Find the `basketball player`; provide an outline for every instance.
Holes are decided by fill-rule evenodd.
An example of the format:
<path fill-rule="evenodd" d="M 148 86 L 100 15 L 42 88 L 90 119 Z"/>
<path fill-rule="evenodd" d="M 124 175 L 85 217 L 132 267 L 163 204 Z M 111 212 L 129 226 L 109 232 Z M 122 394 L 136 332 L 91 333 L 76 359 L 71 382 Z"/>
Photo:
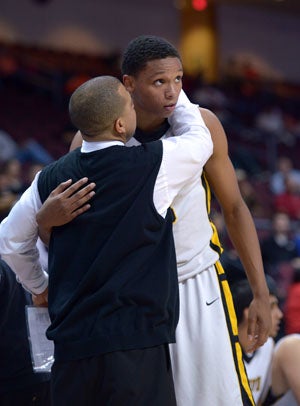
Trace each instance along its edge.
<path fill-rule="evenodd" d="M 296 406 L 300 405 L 300 334 L 291 334 L 281 338 L 276 344 L 275 346 L 272 363 L 272 380 L 270 392 L 273 398 L 279 397 L 279 399 L 273 404 L 277 406 Z"/>
<path fill-rule="evenodd" d="M 265 279 L 257 234 L 249 211 L 241 196 L 233 167 L 228 155 L 227 139 L 221 123 L 213 113 L 200 107 L 201 114 L 211 133 L 214 147 L 212 155 L 205 166 L 203 175 L 176 197 L 173 204 L 177 220 L 173 228 L 176 249 L 180 298 L 180 317 L 176 332 L 176 345 L 170 345 L 177 402 L 179 406 L 193 406 L 201 404 L 208 406 L 245 406 L 254 404 L 244 368 L 241 351 L 238 342 L 236 319 L 230 291 L 225 274 L 219 261 L 219 256 L 222 250 L 214 225 L 209 220 L 211 189 L 212 188 L 222 208 L 228 232 L 244 266 L 253 292 L 253 300 L 250 305 L 248 331 L 254 350 L 267 340 L 271 324 L 269 301 L 269 294 Z M 140 36 L 129 43 L 124 53 L 122 66 L 123 82 L 132 96 L 137 114 L 137 130 L 129 145 L 135 145 L 155 139 L 172 137 L 172 131 L 167 120 L 171 113 L 178 97 L 182 84 L 182 64 L 177 50 L 167 41 L 162 38 L 153 36 Z M 59 199 L 56 195 L 52 209 L 39 218 L 40 224 L 49 229 L 54 225 L 53 219 L 64 222 L 63 218 L 55 215 L 59 210 Z M 78 132 L 72 144 L 72 148 L 81 145 L 81 136 Z"/>
<path fill-rule="evenodd" d="M 267 278 L 270 295 L 269 299 L 272 321 L 272 327 L 269 338 L 263 346 L 253 352 L 252 344 L 249 340 L 247 331 L 249 306 L 253 297 L 248 281 L 245 279 L 234 283 L 231 287 L 237 318 L 238 325 L 239 339 L 243 352 L 243 357 L 249 380 L 250 385 L 256 404 L 260 404 L 266 397 L 269 387 L 269 383 L 271 371 L 271 366 L 274 348 L 274 340 L 279 330 L 281 321 L 283 314 L 278 305 L 276 284 L 271 278 Z"/>
<path fill-rule="evenodd" d="M 256 404 L 266 406 L 272 405 L 283 406 L 295 406 L 300 404 L 300 335 L 296 334 L 284 336 L 274 345 L 274 340 L 278 333 L 283 314 L 278 306 L 277 289 L 275 282 L 269 277 L 267 278 L 270 295 L 270 304 L 272 319 L 272 327 L 269 338 L 265 344 L 253 352 L 247 336 L 248 311 L 250 303 L 252 299 L 252 293 L 247 280 L 242 280 L 233 284 L 232 291 L 238 322 L 239 339 L 243 352 L 244 361 L 253 395 Z"/>

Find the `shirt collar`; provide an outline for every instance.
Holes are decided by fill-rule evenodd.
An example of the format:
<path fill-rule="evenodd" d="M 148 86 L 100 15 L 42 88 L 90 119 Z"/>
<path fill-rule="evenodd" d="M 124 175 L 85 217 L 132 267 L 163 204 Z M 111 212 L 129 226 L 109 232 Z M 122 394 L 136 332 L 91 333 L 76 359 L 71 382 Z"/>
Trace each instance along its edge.
<path fill-rule="evenodd" d="M 81 152 L 83 153 L 87 153 L 102 149 L 116 145 L 123 146 L 125 144 L 119 141 L 106 141 L 88 142 L 84 140 L 83 141 L 81 148 Z"/>

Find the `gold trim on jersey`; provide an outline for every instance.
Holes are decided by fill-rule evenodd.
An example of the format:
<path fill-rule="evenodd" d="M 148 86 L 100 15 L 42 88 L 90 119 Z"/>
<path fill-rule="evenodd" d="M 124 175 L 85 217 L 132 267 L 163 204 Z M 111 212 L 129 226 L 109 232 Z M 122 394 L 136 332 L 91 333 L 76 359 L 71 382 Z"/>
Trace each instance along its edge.
<path fill-rule="evenodd" d="M 206 178 L 205 173 L 202 173 L 201 179 L 203 188 L 204 188 L 206 197 L 206 206 L 209 219 L 213 232 L 210 242 L 210 247 L 220 255 L 223 251 L 223 248 L 221 244 L 215 224 L 211 221 L 210 217 L 211 207 L 211 190 L 208 182 Z"/>
<path fill-rule="evenodd" d="M 222 300 L 225 314 L 227 322 L 228 331 L 232 347 L 232 351 L 234 359 L 237 375 L 240 383 L 241 393 L 243 401 L 243 406 L 255 406 L 255 403 L 252 394 L 247 375 L 243 361 L 242 351 L 238 339 L 238 331 L 236 315 L 235 311 L 232 297 L 229 285 L 226 276 L 225 272 L 220 262 L 216 261 L 215 267 L 218 277 Z"/>
<path fill-rule="evenodd" d="M 172 223 L 175 224 L 177 222 L 178 218 L 176 214 L 175 210 L 171 205 L 170 208 L 172 210 L 173 214 L 173 219 Z"/>

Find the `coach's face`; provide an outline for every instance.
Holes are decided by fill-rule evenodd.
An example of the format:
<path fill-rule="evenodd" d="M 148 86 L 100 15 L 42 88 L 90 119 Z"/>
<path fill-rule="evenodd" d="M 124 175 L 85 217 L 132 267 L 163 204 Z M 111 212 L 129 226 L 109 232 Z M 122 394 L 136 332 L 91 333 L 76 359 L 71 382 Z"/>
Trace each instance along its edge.
<path fill-rule="evenodd" d="M 148 61 L 146 67 L 135 76 L 124 75 L 123 81 L 125 86 L 132 96 L 136 111 L 138 124 L 147 117 L 147 121 L 153 123 L 153 125 L 159 125 L 163 120 L 171 115 L 175 108 L 182 86 L 182 81 L 183 71 L 181 61 L 175 57 L 167 57 L 167 58 Z"/>
<path fill-rule="evenodd" d="M 121 85 L 119 91 L 119 92 L 124 100 L 124 106 L 122 114 L 120 118 L 124 131 L 125 131 L 126 139 L 125 141 L 128 141 L 133 135 L 135 131 L 136 127 L 136 114 L 134 104 L 132 100 L 131 94 L 129 93 L 123 85 Z"/>

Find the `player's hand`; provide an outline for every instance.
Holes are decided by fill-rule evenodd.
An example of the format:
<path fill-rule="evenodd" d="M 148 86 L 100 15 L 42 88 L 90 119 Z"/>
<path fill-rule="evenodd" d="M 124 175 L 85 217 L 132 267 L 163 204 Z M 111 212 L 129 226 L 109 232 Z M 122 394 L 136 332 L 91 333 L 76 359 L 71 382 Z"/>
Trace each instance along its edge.
<path fill-rule="evenodd" d="M 90 183 L 84 187 L 82 186 L 88 182 L 88 178 L 84 177 L 72 185 L 72 180 L 66 181 L 57 186 L 50 194 L 37 214 L 37 221 L 40 226 L 47 229 L 50 229 L 55 226 L 63 225 L 67 223 L 90 208 L 90 204 L 86 203 L 94 196 L 95 183 Z"/>
<path fill-rule="evenodd" d="M 249 348 L 249 352 L 253 352 L 266 342 L 268 338 L 271 331 L 271 311 L 270 307 L 269 296 L 261 298 L 254 298 L 251 303 L 249 307 L 248 316 L 248 337 L 251 344 L 251 348 Z"/>
<path fill-rule="evenodd" d="M 56 187 L 51 193 L 40 209 L 36 216 L 36 218 L 39 228 L 39 235 L 45 244 L 49 243 L 52 227 L 64 225 L 89 209 L 91 204 L 87 203 L 95 194 L 94 189 L 96 185 L 92 182 L 83 187 L 88 182 L 88 178 L 84 177 L 72 185 L 72 180 L 67 180 Z"/>
<path fill-rule="evenodd" d="M 32 294 L 32 300 L 34 305 L 38 307 L 48 307 L 48 287 L 40 294 Z"/>

